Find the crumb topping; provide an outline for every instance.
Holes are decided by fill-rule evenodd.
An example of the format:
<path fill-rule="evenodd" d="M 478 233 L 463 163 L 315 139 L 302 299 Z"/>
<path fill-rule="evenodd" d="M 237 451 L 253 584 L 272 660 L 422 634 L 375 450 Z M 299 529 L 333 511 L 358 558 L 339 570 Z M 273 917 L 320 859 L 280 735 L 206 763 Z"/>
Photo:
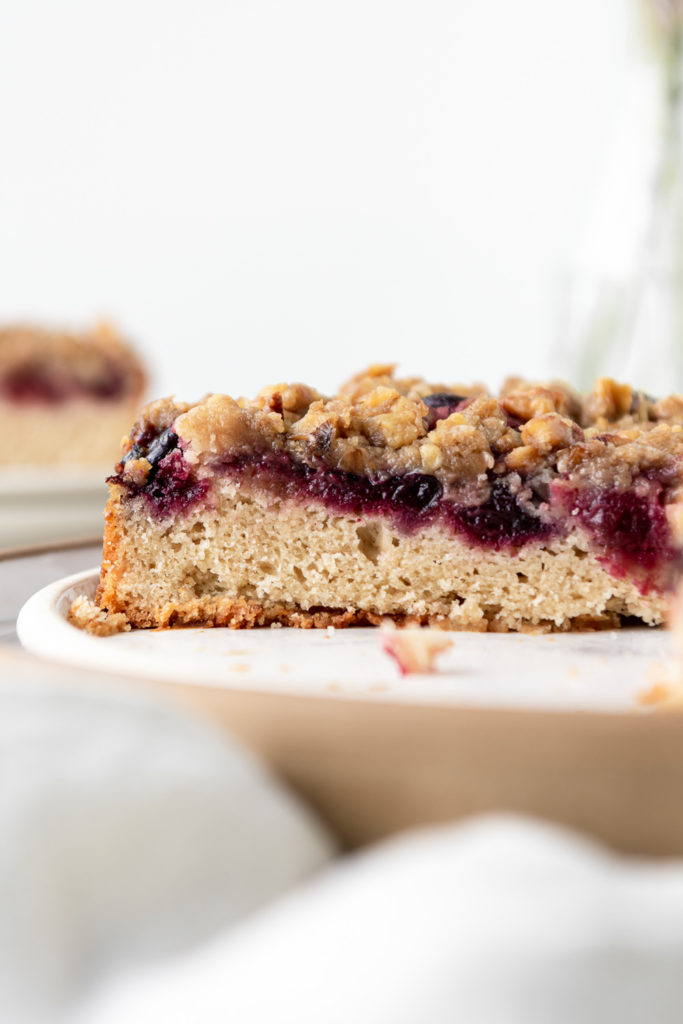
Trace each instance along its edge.
<path fill-rule="evenodd" d="M 374 480 L 420 472 L 438 478 L 446 497 L 468 506 L 488 501 L 495 479 L 504 475 L 519 501 L 537 505 L 548 496 L 550 483 L 559 476 L 575 485 L 627 489 L 638 475 L 657 473 L 666 486 L 670 501 L 678 498 L 683 484 L 683 397 L 675 396 L 658 400 L 604 377 L 597 381 L 591 393 L 582 397 L 562 383 L 534 384 L 515 378 L 506 381 L 497 397 L 477 385 L 430 383 L 418 377 L 396 378 L 392 365 L 375 365 L 350 379 L 335 396 L 324 396 L 304 384 L 281 384 L 263 389 L 252 401 L 214 393 L 192 406 L 165 399 L 147 405 L 124 446 L 125 460 L 118 468 L 122 482 L 140 487 L 155 469 L 145 446 L 161 432 L 172 429 L 187 461 L 203 474 L 242 454 L 283 452 L 295 462 L 363 475 Z"/>
<path fill-rule="evenodd" d="M 0 395 L 11 400 L 42 401 L 56 402 L 76 396 L 88 396 L 101 400 L 127 398 L 140 401 L 146 382 L 141 363 L 128 344 L 121 339 L 109 324 L 102 322 L 81 334 L 19 325 L 0 328 Z"/>

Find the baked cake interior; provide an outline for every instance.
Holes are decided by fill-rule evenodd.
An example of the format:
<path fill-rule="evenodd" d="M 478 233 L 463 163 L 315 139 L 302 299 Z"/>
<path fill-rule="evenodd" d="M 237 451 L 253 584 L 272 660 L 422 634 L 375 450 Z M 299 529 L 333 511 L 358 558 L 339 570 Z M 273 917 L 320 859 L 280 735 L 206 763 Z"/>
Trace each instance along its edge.
<path fill-rule="evenodd" d="M 542 386 L 511 379 L 495 397 L 478 388 L 430 384 L 419 378 L 396 379 L 392 367 L 380 366 L 359 374 L 330 399 L 301 384 L 266 388 L 251 402 L 214 394 L 190 407 L 166 399 L 146 407 L 126 443 L 124 457 L 111 478 L 99 604 L 137 626 L 196 624 L 250 626 L 277 623 L 304 626 L 375 624 L 385 619 L 478 630 L 569 629 L 618 625 L 627 616 L 654 626 L 663 620 L 677 550 L 671 522 L 680 509 L 683 399 L 658 400 L 605 379 L 583 398 L 561 384 Z"/>

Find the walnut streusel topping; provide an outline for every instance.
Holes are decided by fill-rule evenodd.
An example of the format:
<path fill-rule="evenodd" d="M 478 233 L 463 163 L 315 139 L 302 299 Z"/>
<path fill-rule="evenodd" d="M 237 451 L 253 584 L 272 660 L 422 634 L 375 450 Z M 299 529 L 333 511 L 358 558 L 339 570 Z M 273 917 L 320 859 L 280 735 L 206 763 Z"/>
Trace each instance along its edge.
<path fill-rule="evenodd" d="M 172 429 L 179 438 L 187 460 L 201 468 L 244 453 L 282 451 L 297 461 L 379 478 L 416 472 L 436 476 L 449 497 L 469 505 L 486 501 L 495 475 L 513 475 L 521 495 L 544 494 L 551 479 L 559 474 L 575 483 L 626 488 L 638 474 L 656 470 L 675 494 L 683 485 L 683 398 L 676 396 L 656 401 L 626 385 L 604 378 L 597 381 L 592 392 L 583 398 L 562 383 L 530 384 L 516 378 L 506 382 L 497 398 L 478 386 L 432 384 L 418 377 L 395 378 L 393 365 L 376 365 L 350 379 L 335 397 L 326 397 L 303 384 L 282 384 L 263 389 L 253 401 L 214 394 L 189 407 L 166 399 L 146 407 L 126 444 L 129 451 L 146 433 Z M 123 467 L 123 478 L 138 485 L 145 472 L 144 459 L 134 458 Z"/>

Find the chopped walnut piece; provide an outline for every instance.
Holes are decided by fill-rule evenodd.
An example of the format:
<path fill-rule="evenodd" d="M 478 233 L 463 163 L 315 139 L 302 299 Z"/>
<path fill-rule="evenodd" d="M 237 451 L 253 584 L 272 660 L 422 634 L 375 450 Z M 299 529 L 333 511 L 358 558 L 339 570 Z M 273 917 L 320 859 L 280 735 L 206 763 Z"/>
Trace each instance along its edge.
<path fill-rule="evenodd" d="M 437 655 L 452 647 L 452 640 L 441 631 L 427 628 L 413 627 L 399 629 L 383 626 L 380 630 L 383 650 L 396 661 L 402 675 L 413 674 L 427 674 L 435 672 L 435 663 Z"/>
<path fill-rule="evenodd" d="M 392 381 L 397 363 L 379 363 L 371 365 L 355 374 L 340 386 L 339 393 L 353 399 L 360 396 L 380 384 L 386 385 L 387 380 Z"/>
<path fill-rule="evenodd" d="M 556 467 L 559 473 L 565 475 L 574 483 L 585 482 L 600 486 L 607 486 L 623 489 L 631 485 L 633 472 L 627 463 L 619 461 L 615 456 L 615 446 L 595 437 L 582 442 L 560 452 L 557 458 Z"/>
<path fill-rule="evenodd" d="M 552 412 L 533 417 L 520 427 L 522 443 L 532 447 L 542 454 L 548 454 L 557 449 L 567 447 L 583 439 L 583 432 L 579 426 L 571 420 L 556 413 Z"/>
<path fill-rule="evenodd" d="M 593 390 L 584 402 L 584 414 L 588 422 L 602 418 L 608 421 L 614 421 L 629 413 L 631 409 L 633 396 L 633 390 L 630 385 L 620 384 L 609 378 L 599 378 L 595 383 Z"/>
<path fill-rule="evenodd" d="M 636 423 L 643 425 L 656 418 L 666 418 L 664 417 L 656 417 L 654 411 L 655 402 L 652 398 L 643 392 L 634 390 L 632 396 L 631 405 L 629 411 L 630 418 Z"/>
<path fill-rule="evenodd" d="M 680 426 L 660 422 L 649 431 L 643 432 L 636 430 L 617 433 L 614 438 L 614 453 L 616 457 L 639 471 L 662 467 L 671 461 L 673 456 L 679 454 L 683 440 L 683 432 Z"/>
<path fill-rule="evenodd" d="M 652 411 L 655 419 L 670 421 L 676 423 L 683 424 L 683 395 L 673 395 L 662 399 L 653 404 Z"/>
<path fill-rule="evenodd" d="M 465 397 L 476 396 L 486 393 L 486 388 L 482 384 L 466 385 L 459 384 L 449 385 L 442 382 L 436 383 L 427 381 L 417 376 L 402 378 L 395 378 L 396 364 L 374 364 L 344 382 L 339 391 L 339 396 L 354 402 L 377 387 L 391 387 L 404 396 L 414 401 L 435 393 L 449 393 Z"/>
<path fill-rule="evenodd" d="M 289 429 L 289 436 L 293 439 L 312 437 L 323 427 L 328 427 L 328 438 L 337 432 L 339 421 L 339 414 L 333 407 L 335 403 L 316 400 L 310 406 L 304 416 L 294 422 Z"/>
<path fill-rule="evenodd" d="M 70 607 L 67 618 L 72 625 L 93 635 L 103 637 L 110 636 L 120 632 L 130 631 L 131 627 L 124 613 L 110 613 L 100 608 L 92 601 L 82 595 L 74 599 Z"/>
<path fill-rule="evenodd" d="M 528 476 L 537 471 L 543 464 L 543 457 L 540 451 L 530 445 L 523 445 L 511 450 L 506 456 L 504 461 L 505 467 L 509 472 L 517 472 L 524 476 Z"/>
<path fill-rule="evenodd" d="M 360 432 L 366 436 L 373 444 L 386 446 L 395 449 L 409 445 L 418 438 L 425 435 L 426 429 L 423 421 L 427 410 L 421 401 L 413 402 L 402 396 L 393 388 L 377 387 L 360 398 L 354 409 L 355 416 L 358 420 Z"/>
<path fill-rule="evenodd" d="M 147 458 L 142 457 L 137 459 L 129 459 L 124 465 L 122 475 L 125 481 L 137 487 L 142 487 L 146 482 L 152 467 Z"/>
<path fill-rule="evenodd" d="M 420 445 L 420 455 L 422 467 L 427 473 L 433 473 L 441 467 L 443 463 L 443 456 L 440 448 L 433 443 L 430 442 Z"/>
<path fill-rule="evenodd" d="M 204 401 L 181 415 L 174 424 L 177 435 L 190 444 L 195 455 L 204 452 L 216 454 L 232 448 L 254 448 L 284 432 L 285 427 L 281 414 L 274 412 L 263 412 L 252 409 L 243 409 L 231 398 L 225 395 L 213 394 Z"/>
<path fill-rule="evenodd" d="M 454 413 L 446 419 L 437 422 L 436 426 L 428 435 L 428 441 L 442 452 L 442 465 L 449 475 L 461 482 L 473 481 L 485 475 L 487 471 L 493 467 L 495 461 L 485 435 L 474 426 L 465 422 L 462 413 Z"/>
<path fill-rule="evenodd" d="M 490 396 L 484 395 L 475 398 L 461 407 L 462 422 L 470 424 L 479 430 L 493 451 L 498 454 L 503 454 L 518 446 L 521 442 L 519 431 L 509 426 L 507 414 L 498 401 Z"/>
<path fill-rule="evenodd" d="M 565 415 L 568 410 L 569 404 L 567 393 L 559 389 L 552 389 L 535 385 L 522 387 L 518 387 L 512 390 L 501 392 L 500 405 L 511 415 L 524 422 L 534 417 L 549 413 L 558 412 Z"/>
<path fill-rule="evenodd" d="M 323 396 L 316 390 L 306 385 L 299 383 L 290 384 L 282 383 L 261 390 L 251 405 L 254 408 L 281 414 L 287 423 L 292 423 L 300 419 L 307 411 L 313 402 L 320 400 Z"/>
<path fill-rule="evenodd" d="M 415 377 L 398 380 L 394 375 L 396 364 L 373 364 L 366 369 L 353 376 L 340 387 L 339 396 L 352 402 L 356 402 L 365 395 L 379 387 L 392 388 L 401 394 L 406 395 L 420 385 L 425 383 L 421 378 Z"/>
<path fill-rule="evenodd" d="M 480 396 L 463 406 L 457 414 L 462 417 L 462 422 L 470 424 L 481 429 L 488 443 L 492 444 L 499 440 L 509 428 L 506 414 L 497 400 L 489 396 Z"/>

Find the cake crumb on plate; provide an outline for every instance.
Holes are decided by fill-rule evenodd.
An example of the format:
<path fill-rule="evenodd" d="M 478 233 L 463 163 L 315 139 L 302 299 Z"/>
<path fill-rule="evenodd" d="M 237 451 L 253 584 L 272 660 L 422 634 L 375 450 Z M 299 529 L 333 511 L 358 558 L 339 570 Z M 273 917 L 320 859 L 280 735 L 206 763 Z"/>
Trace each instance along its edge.
<path fill-rule="evenodd" d="M 91 600 L 82 595 L 74 599 L 69 609 L 68 620 L 74 626 L 96 636 L 104 637 L 126 631 L 130 631 L 131 627 L 124 613 L 110 613 L 100 608 Z"/>
<path fill-rule="evenodd" d="M 383 627 L 380 629 L 383 650 L 396 661 L 402 675 L 418 673 L 431 673 L 435 671 L 435 663 L 437 655 L 452 647 L 452 640 L 442 631 L 417 627 L 398 630 L 391 628 Z"/>

